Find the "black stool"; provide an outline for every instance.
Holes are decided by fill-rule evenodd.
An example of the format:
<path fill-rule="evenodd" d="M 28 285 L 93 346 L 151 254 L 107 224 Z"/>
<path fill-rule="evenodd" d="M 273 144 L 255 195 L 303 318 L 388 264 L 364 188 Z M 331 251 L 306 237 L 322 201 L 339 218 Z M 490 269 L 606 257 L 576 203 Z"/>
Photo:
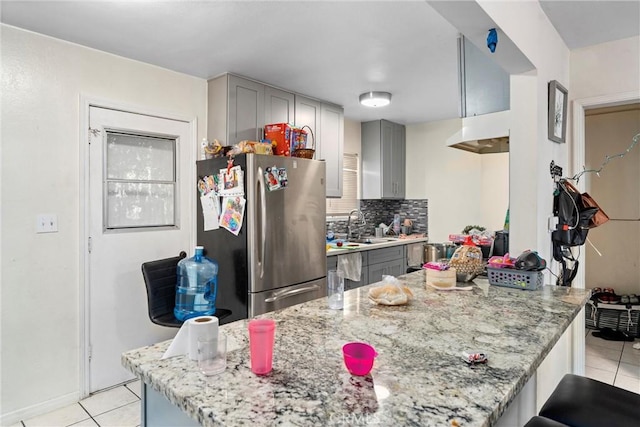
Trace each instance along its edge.
<path fill-rule="evenodd" d="M 524 427 L 567 427 L 566 424 L 561 423 L 544 417 L 539 416 L 535 416 L 530 419 Z"/>
<path fill-rule="evenodd" d="M 591 379 L 567 373 L 563 378 L 542 408 L 539 415 L 567 425 L 576 427 L 631 426 L 640 424 L 640 395 L 632 392 Z"/>

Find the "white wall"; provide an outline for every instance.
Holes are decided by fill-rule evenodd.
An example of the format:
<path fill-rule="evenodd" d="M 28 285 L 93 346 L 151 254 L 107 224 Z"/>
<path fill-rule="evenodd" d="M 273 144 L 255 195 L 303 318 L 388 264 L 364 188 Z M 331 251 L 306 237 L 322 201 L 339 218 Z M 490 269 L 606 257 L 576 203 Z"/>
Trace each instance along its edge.
<path fill-rule="evenodd" d="M 143 109 L 174 114 L 198 120 L 198 140 L 205 135 L 206 117 L 206 81 L 3 25 L 1 29 L 2 79 L 2 156 L 1 173 L 2 260 L 1 343 L 2 425 L 57 407 L 66 402 L 76 401 L 79 393 L 79 344 L 80 232 L 81 224 L 79 175 L 81 162 L 79 144 L 81 94 L 139 107 Z M 35 218 L 38 213 L 57 213 L 59 232 L 48 234 L 35 234 Z"/>
<path fill-rule="evenodd" d="M 552 212 L 554 184 L 548 171 L 551 160 L 568 170 L 571 121 L 567 122 L 567 144 L 558 144 L 547 139 L 547 89 L 549 80 L 557 80 L 565 87 L 569 87 L 569 51 L 537 2 L 515 2 L 479 0 L 479 4 L 516 45 L 535 67 L 535 72 L 511 77 L 511 106 L 512 122 L 510 144 L 511 155 L 510 180 L 510 252 L 516 254 L 526 249 L 537 249 L 541 256 L 548 260 L 552 260 L 550 237 L 546 221 Z M 584 340 L 574 336 L 584 330 L 584 324 L 578 324 L 564 335 L 557 345 L 562 351 L 551 353 L 537 370 L 537 408 L 544 401 L 564 374 L 573 371 L 572 355 L 576 352 L 584 352 Z M 548 274 L 545 283 L 552 283 Z M 581 322 L 581 316 L 575 320 Z"/>
<path fill-rule="evenodd" d="M 406 199 L 428 199 L 428 234 L 430 242 L 447 242 L 449 234 L 460 233 L 466 225 L 475 224 L 482 225 L 481 159 L 482 155 L 467 152 L 447 146 L 445 141 L 461 129 L 461 119 L 449 120 L 406 126 L 406 150 L 407 154 L 406 167 Z"/>
<path fill-rule="evenodd" d="M 605 43 L 571 51 L 570 58 L 570 76 L 569 97 L 572 100 L 629 92 L 635 92 L 640 94 L 640 37 L 633 37 L 616 41 Z"/>
<path fill-rule="evenodd" d="M 552 210 L 553 182 L 548 171 L 551 160 L 561 165 L 568 167 L 568 147 L 570 143 L 570 132 L 566 132 L 568 144 L 557 144 L 547 139 L 547 91 L 549 81 L 557 79 L 564 87 L 569 87 L 569 51 L 537 2 L 517 2 L 480 0 L 479 4 L 516 45 L 535 67 L 535 72 L 524 76 L 515 76 L 520 80 L 514 84 L 512 75 L 511 103 L 512 107 L 512 129 L 510 145 L 512 166 L 510 174 L 511 190 L 511 225 L 510 246 L 513 253 L 528 249 L 537 249 L 544 258 L 551 259 L 550 235 L 547 229 L 547 220 Z M 569 120 L 567 129 L 571 129 Z"/>
<path fill-rule="evenodd" d="M 536 248 L 547 261 L 551 259 L 550 235 L 547 229 L 547 219 L 551 212 L 553 185 L 548 171 L 551 159 L 563 167 L 566 176 L 572 172 L 569 153 L 572 143 L 571 103 L 569 107 L 566 144 L 557 144 L 547 140 L 547 83 L 555 79 L 569 89 L 569 100 L 639 90 L 640 80 L 638 52 L 638 37 L 570 52 L 536 2 L 514 2 L 479 0 L 479 4 L 527 57 L 536 68 L 534 72 L 511 77 L 511 107 L 513 122 L 511 133 L 511 161 L 510 182 L 511 223 L 510 244 L 512 253 L 529 248 Z M 584 339 L 579 336 L 584 330 L 584 319 L 582 315 L 574 320 L 574 325 L 561 339 L 558 345 L 564 351 L 551 353 L 538 370 L 538 408 L 565 372 L 584 372 L 584 366 L 577 366 L 572 363 L 584 358 Z"/>

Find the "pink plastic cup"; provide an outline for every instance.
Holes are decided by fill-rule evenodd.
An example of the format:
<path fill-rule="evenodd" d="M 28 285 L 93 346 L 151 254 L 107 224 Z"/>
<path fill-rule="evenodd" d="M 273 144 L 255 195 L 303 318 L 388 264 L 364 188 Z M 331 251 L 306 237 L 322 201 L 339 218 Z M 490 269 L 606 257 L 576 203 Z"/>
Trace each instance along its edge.
<path fill-rule="evenodd" d="M 248 325 L 249 335 L 250 353 L 251 371 L 258 375 L 265 375 L 272 371 L 272 364 L 275 330 L 275 321 L 271 319 L 255 319 L 250 321 Z"/>
<path fill-rule="evenodd" d="M 371 370 L 373 365 L 374 359 L 377 355 L 375 349 L 371 346 L 365 343 L 359 342 L 352 342 L 344 345 L 342 349 L 343 351 L 344 362 L 347 369 L 352 375 L 361 376 L 367 375 Z"/>

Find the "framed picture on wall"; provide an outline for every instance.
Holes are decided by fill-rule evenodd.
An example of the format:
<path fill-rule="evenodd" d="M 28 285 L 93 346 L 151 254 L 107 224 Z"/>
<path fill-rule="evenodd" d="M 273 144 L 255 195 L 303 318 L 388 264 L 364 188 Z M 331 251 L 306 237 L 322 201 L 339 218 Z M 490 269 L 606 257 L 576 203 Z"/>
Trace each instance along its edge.
<path fill-rule="evenodd" d="M 549 82 L 548 89 L 548 138 L 553 141 L 560 143 L 566 143 L 566 138 L 567 106 L 568 102 L 568 91 L 555 80 Z"/>

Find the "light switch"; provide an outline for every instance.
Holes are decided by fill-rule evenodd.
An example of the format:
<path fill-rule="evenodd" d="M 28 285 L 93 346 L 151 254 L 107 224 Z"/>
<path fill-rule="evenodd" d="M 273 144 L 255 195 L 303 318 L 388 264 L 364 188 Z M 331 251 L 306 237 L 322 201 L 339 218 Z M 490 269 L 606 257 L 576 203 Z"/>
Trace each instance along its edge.
<path fill-rule="evenodd" d="M 36 233 L 50 233 L 58 231 L 57 220 L 57 214 L 38 214 L 36 221 Z"/>

